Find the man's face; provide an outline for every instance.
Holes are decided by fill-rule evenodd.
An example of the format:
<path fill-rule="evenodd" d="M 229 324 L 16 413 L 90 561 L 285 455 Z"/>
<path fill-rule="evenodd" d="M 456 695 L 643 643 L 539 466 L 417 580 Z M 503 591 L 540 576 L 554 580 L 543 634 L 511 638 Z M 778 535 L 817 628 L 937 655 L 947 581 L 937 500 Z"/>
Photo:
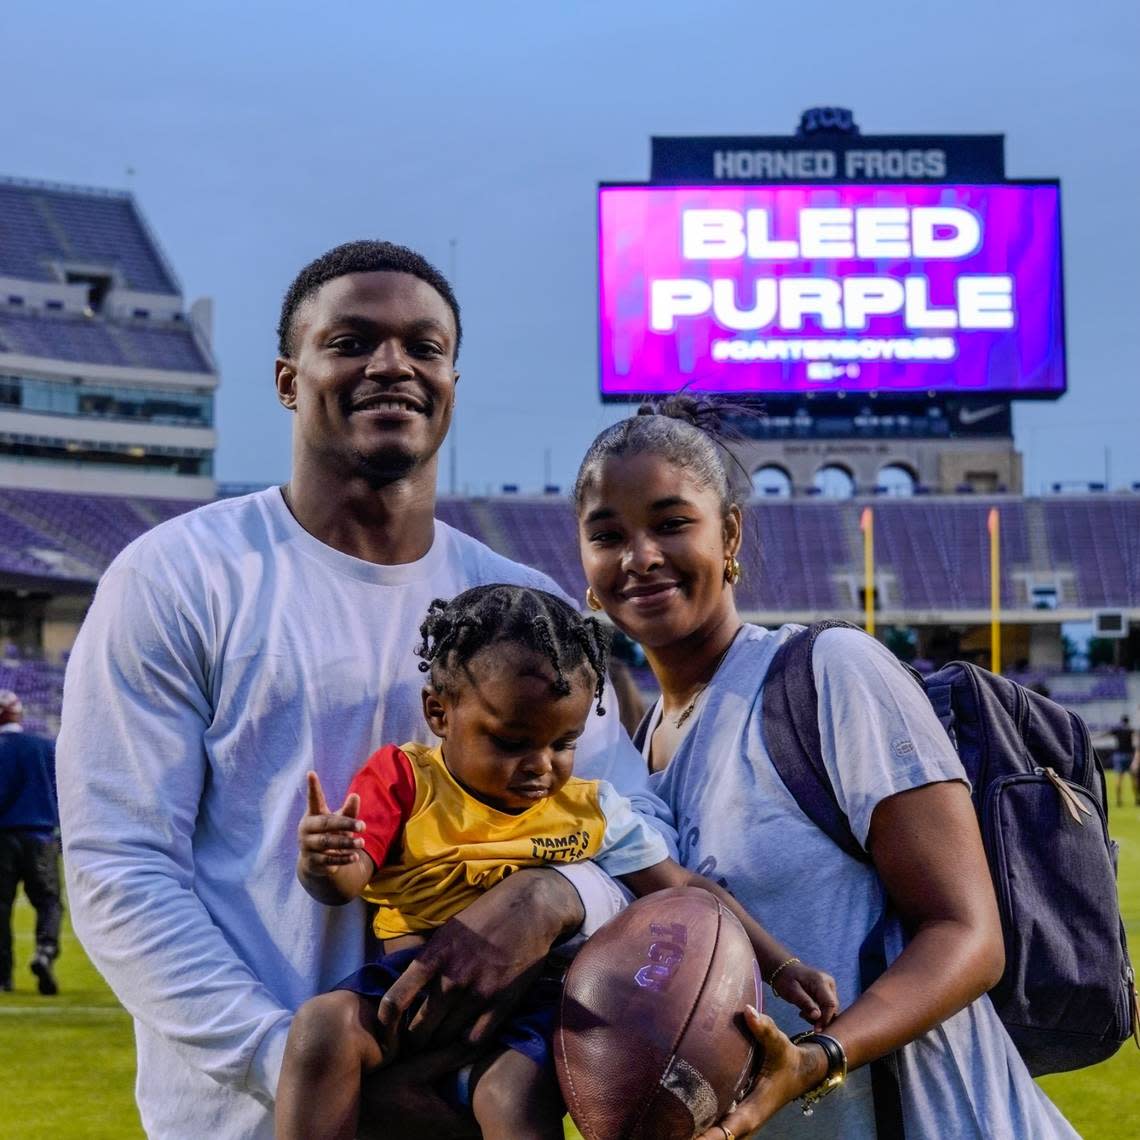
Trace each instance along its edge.
<path fill-rule="evenodd" d="M 308 463 L 337 475 L 359 475 L 377 483 L 391 482 L 434 460 L 450 425 L 458 376 L 454 366 L 456 328 L 452 311 L 441 295 L 427 282 L 407 273 L 386 271 L 345 275 L 327 282 L 298 308 L 293 321 L 290 358 L 276 361 L 276 384 L 282 404 L 295 411 L 295 462 Z"/>

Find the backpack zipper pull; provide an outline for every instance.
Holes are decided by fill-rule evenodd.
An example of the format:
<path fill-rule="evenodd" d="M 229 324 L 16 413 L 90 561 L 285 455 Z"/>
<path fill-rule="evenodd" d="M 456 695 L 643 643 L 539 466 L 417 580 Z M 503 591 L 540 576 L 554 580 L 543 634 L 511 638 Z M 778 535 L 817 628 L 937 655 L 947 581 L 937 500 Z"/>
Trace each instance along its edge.
<path fill-rule="evenodd" d="M 1043 769 L 1044 774 L 1056 789 L 1071 816 L 1079 825 L 1084 826 L 1084 821 L 1078 812 L 1091 816 L 1093 813 L 1080 800 L 1070 788 L 1066 785 L 1052 767 Z"/>

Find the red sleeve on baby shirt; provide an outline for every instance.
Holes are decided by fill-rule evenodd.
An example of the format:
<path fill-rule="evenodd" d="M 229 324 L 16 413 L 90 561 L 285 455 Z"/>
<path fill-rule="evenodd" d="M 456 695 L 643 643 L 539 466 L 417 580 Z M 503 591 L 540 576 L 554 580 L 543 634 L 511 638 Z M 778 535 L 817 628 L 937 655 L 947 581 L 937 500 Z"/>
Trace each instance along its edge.
<path fill-rule="evenodd" d="M 359 817 L 365 822 L 364 849 L 373 860 L 376 867 L 382 866 L 393 846 L 401 836 L 404 824 L 411 813 L 415 800 L 415 776 L 410 760 L 402 750 L 393 745 L 386 745 L 374 752 L 354 777 L 348 791 L 359 794 L 361 801 Z"/>

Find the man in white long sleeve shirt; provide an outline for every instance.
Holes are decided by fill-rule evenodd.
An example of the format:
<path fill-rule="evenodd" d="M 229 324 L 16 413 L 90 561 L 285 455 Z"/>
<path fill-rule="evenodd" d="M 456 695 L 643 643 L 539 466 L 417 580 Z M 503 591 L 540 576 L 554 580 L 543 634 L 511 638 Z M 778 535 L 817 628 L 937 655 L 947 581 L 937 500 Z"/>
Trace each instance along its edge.
<path fill-rule="evenodd" d="M 287 486 L 205 507 L 156 528 L 125 549 L 105 574 L 69 662 L 58 751 L 60 804 L 70 905 L 79 938 L 136 1021 L 139 1108 L 150 1137 L 271 1138 L 273 1096 L 292 1010 L 361 964 L 364 918 L 356 904 L 334 910 L 312 901 L 295 878 L 296 828 L 304 809 L 304 776 L 311 767 L 335 795 L 379 741 L 427 739 L 420 706 L 421 677 L 412 651 L 429 602 L 486 581 L 520 582 L 558 591 L 546 577 L 507 560 L 433 518 L 437 455 L 452 418 L 461 330 L 458 306 L 447 282 L 417 254 L 387 243 L 357 242 L 333 250 L 302 271 L 284 300 L 276 375 L 278 399 L 294 413 L 293 473 Z M 398 999 L 427 982 L 426 1027 L 473 1022 L 500 988 L 512 993 L 557 936 L 606 919 L 616 906 L 611 883 L 587 864 L 567 878 L 546 870 L 512 877 L 440 933 Z M 580 774 L 607 777 L 668 828 L 666 809 L 645 790 L 644 766 L 621 732 L 613 696 L 610 715 L 591 724 L 577 751 Z"/>

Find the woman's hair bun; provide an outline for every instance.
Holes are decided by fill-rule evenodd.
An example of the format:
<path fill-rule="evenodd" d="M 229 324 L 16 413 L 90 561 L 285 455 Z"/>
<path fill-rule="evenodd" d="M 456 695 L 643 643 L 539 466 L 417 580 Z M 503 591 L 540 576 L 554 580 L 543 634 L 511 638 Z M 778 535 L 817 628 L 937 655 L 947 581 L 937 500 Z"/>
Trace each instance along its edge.
<path fill-rule="evenodd" d="M 728 398 L 712 395 L 681 392 L 643 403 L 638 408 L 637 415 L 659 415 L 687 423 L 721 442 L 742 439 L 744 434 L 738 425 L 742 419 L 760 419 L 764 414 L 763 406 L 757 400 L 746 398 Z"/>

